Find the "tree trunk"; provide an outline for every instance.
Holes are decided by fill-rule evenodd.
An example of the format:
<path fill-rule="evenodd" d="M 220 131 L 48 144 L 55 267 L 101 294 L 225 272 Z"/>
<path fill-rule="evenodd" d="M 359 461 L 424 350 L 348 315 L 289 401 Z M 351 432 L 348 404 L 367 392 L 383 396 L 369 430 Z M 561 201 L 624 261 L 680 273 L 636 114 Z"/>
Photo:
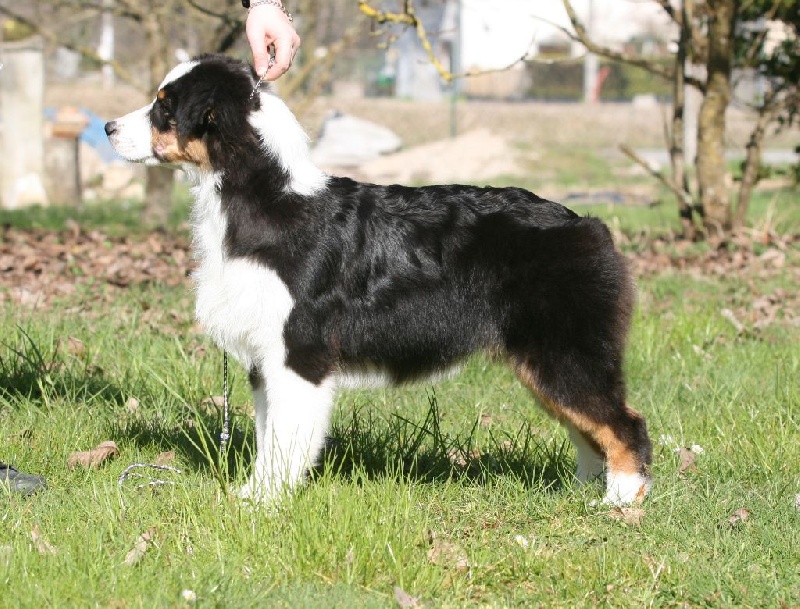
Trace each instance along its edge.
<path fill-rule="evenodd" d="M 677 191 L 682 193 L 678 198 L 679 215 L 685 239 L 696 240 L 696 228 L 693 221 L 693 203 L 689 189 L 685 163 L 684 136 L 685 90 L 685 76 L 687 56 L 687 47 L 691 38 L 691 31 L 690 14 L 684 1 L 682 10 L 680 26 L 680 36 L 675 63 L 675 75 L 673 79 L 673 112 L 670 137 L 670 155 L 673 185 Z"/>
<path fill-rule="evenodd" d="M 746 149 L 746 155 L 736 211 L 733 215 L 733 228 L 742 228 L 746 222 L 752 191 L 758 179 L 761 162 L 763 139 L 765 135 L 767 126 L 772 120 L 772 96 L 768 95 L 761 107 L 756 124 L 750 136 Z"/>
<path fill-rule="evenodd" d="M 732 229 L 731 203 L 726 176 L 725 149 L 725 114 L 730 98 L 730 86 L 733 49 L 734 26 L 739 4 L 738 0 L 709 0 L 707 6 L 709 14 L 708 38 L 707 79 L 706 90 L 701 107 L 698 126 L 697 175 L 701 205 L 703 209 L 705 231 L 710 238 L 720 238 Z"/>
<path fill-rule="evenodd" d="M 172 201 L 174 178 L 174 170 L 166 167 L 148 167 L 146 171 L 146 182 L 144 206 L 142 216 L 142 221 L 149 226 L 164 226 L 167 222 Z M 146 37 L 150 74 L 149 79 L 150 91 L 153 95 L 166 73 L 168 68 L 168 38 L 161 21 L 164 17 L 152 2 L 152 10 L 146 14 L 143 21 Z"/>

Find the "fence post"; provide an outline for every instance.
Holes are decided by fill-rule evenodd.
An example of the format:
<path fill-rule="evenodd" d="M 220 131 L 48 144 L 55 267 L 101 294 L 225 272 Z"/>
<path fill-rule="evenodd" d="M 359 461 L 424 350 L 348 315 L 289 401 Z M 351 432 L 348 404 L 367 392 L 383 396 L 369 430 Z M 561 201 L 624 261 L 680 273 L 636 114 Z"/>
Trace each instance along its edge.
<path fill-rule="evenodd" d="M 17 42 L 4 42 L 0 47 L 0 61 L 3 65 L 0 75 L 0 111 L 2 115 L 2 163 L 0 167 L 0 205 L 6 208 L 14 208 L 35 204 L 48 204 L 47 198 L 42 179 L 44 167 L 44 119 L 43 115 L 44 75 L 43 45 L 40 36 L 31 36 Z"/>

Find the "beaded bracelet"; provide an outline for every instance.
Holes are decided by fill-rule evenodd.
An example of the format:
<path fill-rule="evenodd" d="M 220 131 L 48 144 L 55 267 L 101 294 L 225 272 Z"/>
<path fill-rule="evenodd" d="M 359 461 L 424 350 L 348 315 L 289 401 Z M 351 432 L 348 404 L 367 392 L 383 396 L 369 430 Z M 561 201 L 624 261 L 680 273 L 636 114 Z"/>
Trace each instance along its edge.
<path fill-rule="evenodd" d="M 248 9 L 248 11 L 260 5 L 271 5 L 276 7 L 283 11 L 287 17 L 290 22 L 292 22 L 293 18 L 291 14 L 285 8 L 280 0 L 253 0 L 252 2 L 249 0 L 242 0 L 242 6 Z"/>

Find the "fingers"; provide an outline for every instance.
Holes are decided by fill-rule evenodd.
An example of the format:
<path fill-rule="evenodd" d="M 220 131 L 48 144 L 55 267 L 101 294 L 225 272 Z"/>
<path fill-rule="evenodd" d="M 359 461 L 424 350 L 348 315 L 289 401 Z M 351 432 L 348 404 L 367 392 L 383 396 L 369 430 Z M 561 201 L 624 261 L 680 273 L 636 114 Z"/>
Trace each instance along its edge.
<path fill-rule="evenodd" d="M 299 37 L 296 34 L 292 37 L 288 37 L 281 39 L 276 39 L 273 45 L 275 51 L 274 58 L 274 62 L 268 68 L 265 79 L 269 81 L 275 80 L 285 73 L 290 67 L 300 43 Z M 258 72 L 258 65 L 256 68 Z"/>
<path fill-rule="evenodd" d="M 271 5 L 259 5 L 250 10 L 248 16 L 246 24 L 246 32 L 253 56 L 255 70 L 259 76 L 269 80 L 275 80 L 288 70 L 300 45 L 300 39 L 288 18 L 279 8 Z M 274 49 L 274 57 L 271 62 L 270 48 Z"/>

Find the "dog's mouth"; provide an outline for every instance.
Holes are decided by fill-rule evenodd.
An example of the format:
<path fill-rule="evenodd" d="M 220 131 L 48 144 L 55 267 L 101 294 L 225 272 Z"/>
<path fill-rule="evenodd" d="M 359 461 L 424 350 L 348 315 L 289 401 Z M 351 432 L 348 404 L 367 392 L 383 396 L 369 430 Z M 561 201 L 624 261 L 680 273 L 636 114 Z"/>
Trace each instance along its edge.
<path fill-rule="evenodd" d="M 155 145 L 152 151 L 152 155 L 154 159 L 160 163 L 167 163 L 170 161 L 165 157 L 165 152 L 166 152 L 164 147 L 160 145 Z"/>

